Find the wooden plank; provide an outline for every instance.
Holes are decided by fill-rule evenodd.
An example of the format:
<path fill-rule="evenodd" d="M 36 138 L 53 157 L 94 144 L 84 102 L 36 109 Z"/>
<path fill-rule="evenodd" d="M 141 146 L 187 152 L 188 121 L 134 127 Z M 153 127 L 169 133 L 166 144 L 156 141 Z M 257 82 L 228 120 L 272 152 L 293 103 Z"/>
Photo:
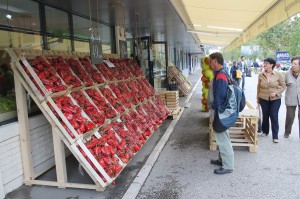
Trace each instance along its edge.
<path fill-rule="evenodd" d="M 68 181 L 67 178 L 67 174 L 65 158 L 65 150 L 64 145 L 61 140 L 57 131 L 58 131 L 57 127 L 52 127 L 53 143 L 55 160 L 56 168 L 57 182 L 63 184 L 64 184 Z M 65 186 L 59 186 L 59 188 L 65 188 Z"/>
<path fill-rule="evenodd" d="M 248 143 L 232 143 L 232 146 L 254 146 L 254 144 Z"/>
<path fill-rule="evenodd" d="M 86 189 L 90 189 L 98 191 L 103 191 L 106 189 L 98 189 L 100 188 L 96 185 L 90 184 L 70 183 L 61 183 L 54 181 L 35 180 L 29 180 L 31 181 L 27 181 L 27 183 L 33 184 L 37 185 L 48 186 L 62 187 L 75 188 Z"/>
<path fill-rule="evenodd" d="M 249 139 L 245 138 L 243 139 L 239 139 L 231 138 L 231 142 L 234 143 L 234 142 L 243 143 L 254 143 Z"/>
<path fill-rule="evenodd" d="M 29 124 L 28 115 L 26 90 L 24 88 L 16 75 L 14 75 L 15 92 L 16 96 L 17 109 L 19 125 L 20 141 L 21 146 L 22 158 L 24 174 L 24 180 L 31 180 L 34 174 L 33 167 L 31 148 L 31 142 L 29 128 Z"/>

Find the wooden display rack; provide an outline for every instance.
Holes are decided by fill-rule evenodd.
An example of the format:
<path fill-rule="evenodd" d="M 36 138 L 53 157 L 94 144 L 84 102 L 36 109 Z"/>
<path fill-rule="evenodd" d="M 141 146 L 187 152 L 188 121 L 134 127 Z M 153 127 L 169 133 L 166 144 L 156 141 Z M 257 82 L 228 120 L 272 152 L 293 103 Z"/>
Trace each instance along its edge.
<path fill-rule="evenodd" d="M 193 86 L 192 85 L 187 79 L 179 70 L 176 66 L 169 66 L 168 69 L 168 77 L 169 81 L 174 80 L 175 80 L 178 85 L 178 88 L 180 92 L 180 96 L 187 96 L 188 94 L 191 90 Z"/>
<path fill-rule="evenodd" d="M 52 93 L 48 91 L 26 59 L 33 58 L 38 55 L 45 59 L 47 57 L 70 57 L 75 58 L 79 55 L 85 56 L 85 53 L 81 53 L 57 51 L 21 50 L 10 48 L 6 50 L 11 58 L 11 67 L 14 72 L 17 104 L 20 134 L 24 172 L 24 183 L 27 185 L 37 185 L 56 186 L 63 189 L 67 187 L 74 188 L 93 189 L 99 191 L 104 191 L 107 186 L 111 184 L 120 173 L 113 177 L 110 177 L 84 143 L 93 135 L 99 140 L 102 137 L 98 131 L 100 127 L 104 127 L 105 123 L 101 126 L 97 126 L 84 134 L 79 134 L 70 123 L 54 101 L 55 97 L 61 97 L 68 96 L 72 101 L 81 111 L 81 117 L 85 117 L 88 121 L 92 121 L 89 117 L 75 101 L 69 93 L 79 91 L 85 92 L 86 89 L 92 89 L 79 86 L 78 88 L 69 87 L 63 92 Z M 50 168 L 47 168 L 39 173 L 34 173 L 32 159 L 30 135 L 28 125 L 28 120 L 26 91 L 27 91 L 50 123 L 52 128 L 55 161 L 56 167 L 57 181 L 53 181 L 37 180 L 38 177 Z M 67 181 L 66 165 L 64 143 L 93 180 L 95 184 L 89 184 L 71 183 Z M 121 115 L 117 112 L 117 116 L 110 118 L 110 122 L 120 121 L 120 117 L 139 106 L 149 103 L 153 105 L 152 101 L 155 96 L 149 96 L 137 105 L 133 105 L 130 109 L 126 109 Z M 104 84 L 99 84 L 92 87 L 103 97 L 99 89 L 105 87 L 111 91 L 109 87 Z M 50 104 L 58 116 L 74 136 L 73 137 L 68 133 L 50 107 Z M 116 153 L 113 156 L 118 159 L 118 163 L 124 168 L 128 163 L 123 163 Z M 149 87 L 144 83 L 144 90 L 151 92 Z M 90 103 L 94 104 L 88 96 L 86 96 Z M 149 130 L 153 133 L 154 128 Z M 116 57 L 116 54 L 109 57 Z M 55 76 L 59 77 L 57 72 Z M 106 103 L 109 103 L 105 97 Z M 24 69 L 21 64 L 24 64 Z M 113 92 L 112 95 L 116 97 Z M 28 70 L 26 73 L 25 68 Z"/>
<path fill-rule="evenodd" d="M 232 146 L 237 146 L 248 147 L 250 153 L 251 152 L 257 152 L 257 147 L 258 137 L 257 133 L 258 125 L 258 112 L 247 100 L 247 103 L 245 109 L 241 112 L 240 112 L 238 120 L 233 127 L 232 126 L 229 130 L 228 129 L 231 140 Z M 216 142 L 214 138 L 214 134 L 212 126 L 212 122 L 210 118 L 209 127 L 209 144 L 210 150 L 217 150 L 217 146 Z"/>

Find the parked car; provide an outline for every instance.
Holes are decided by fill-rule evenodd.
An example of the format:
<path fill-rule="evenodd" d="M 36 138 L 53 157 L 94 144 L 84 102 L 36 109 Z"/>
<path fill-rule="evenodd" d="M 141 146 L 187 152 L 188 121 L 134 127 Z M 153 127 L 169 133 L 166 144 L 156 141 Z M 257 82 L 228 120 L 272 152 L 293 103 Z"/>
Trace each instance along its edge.
<path fill-rule="evenodd" d="M 287 62 L 285 63 L 281 63 L 279 69 L 284 71 L 288 71 L 290 69 L 291 65 L 291 63 Z"/>

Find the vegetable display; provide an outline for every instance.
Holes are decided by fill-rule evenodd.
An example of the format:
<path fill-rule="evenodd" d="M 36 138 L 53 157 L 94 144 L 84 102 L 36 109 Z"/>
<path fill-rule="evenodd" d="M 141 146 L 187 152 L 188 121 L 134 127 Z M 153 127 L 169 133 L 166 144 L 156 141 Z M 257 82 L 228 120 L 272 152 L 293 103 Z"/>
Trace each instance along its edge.
<path fill-rule="evenodd" d="M 134 61 L 130 59 L 107 59 L 103 64 L 92 65 L 88 57 L 72 57 L 52 56 L 46 57 L 42 56 L 38 56 L 31 58 L 20 61 L 20 66 L 17 70 L 23 70 L 22 74 L 27 75 L 26 79 L 32 81 L 30 85 L 35 92 L 35 95 L 42 96 L 40 103 L 48 113 L 52 120 L 51 123 L 55 123 L 61 132 L 60 136 L 64 142 L 69 142 L 71 152 L 78 158 L 80 163 L 85 165 L 91 171 L 89 174 L 94 176 L 99 182 L 104 187 L 112 183 L 132 158 L 140 149 L 159 126 L 169 115 L 169 111 L 161 99 L 156 97 L 154 88 L 149 84 L 142 71 Z"/>

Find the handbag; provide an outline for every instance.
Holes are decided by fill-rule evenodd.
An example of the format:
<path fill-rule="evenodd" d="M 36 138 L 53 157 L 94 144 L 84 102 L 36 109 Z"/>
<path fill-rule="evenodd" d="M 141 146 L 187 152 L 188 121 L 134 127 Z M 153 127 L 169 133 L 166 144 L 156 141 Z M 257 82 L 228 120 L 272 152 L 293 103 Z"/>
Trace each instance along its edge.
<path fill-rule="evenodd" d="M 236 78 L 240 79 L 241 77 L 242 79 L 242 71 L 238 69 L 236 71 Z"/>

